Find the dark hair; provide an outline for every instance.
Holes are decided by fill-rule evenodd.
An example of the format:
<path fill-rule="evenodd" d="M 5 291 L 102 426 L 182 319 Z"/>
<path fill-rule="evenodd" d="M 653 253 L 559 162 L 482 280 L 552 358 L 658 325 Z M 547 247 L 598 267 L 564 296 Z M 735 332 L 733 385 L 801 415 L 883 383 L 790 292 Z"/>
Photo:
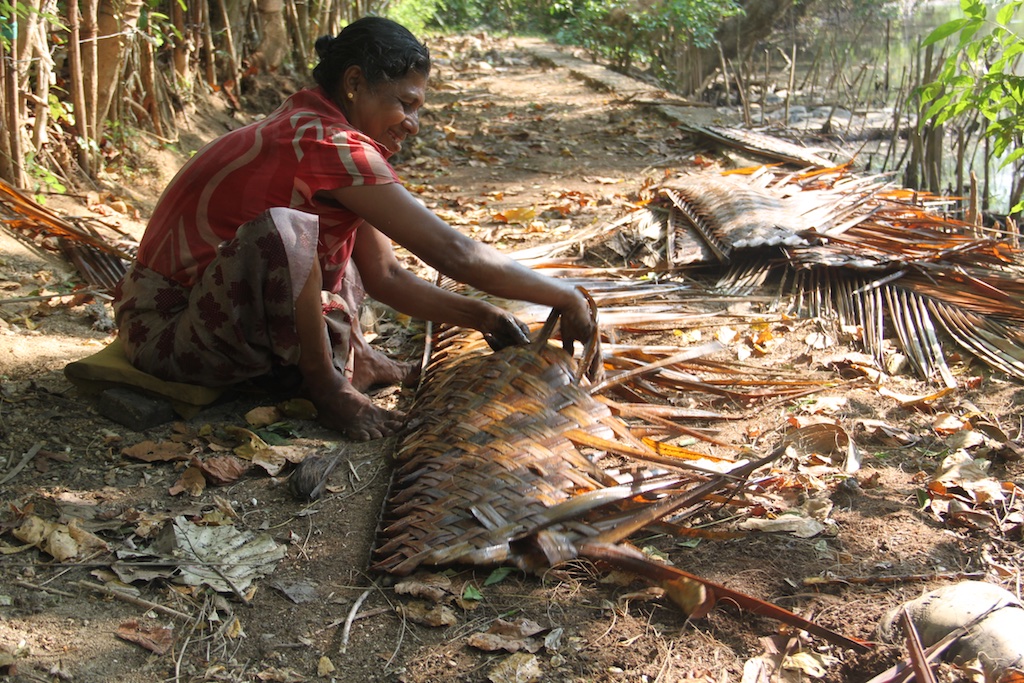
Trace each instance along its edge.
<path fill-rule="evenodd" d="M 345 27 L 337 36 L 324 35 L 316 40 L 315 48 L 320 60 L 313 70 L 313 78 L 330 94 L 334 93 L 345 71 L 352 66 L 359 66 L 370 87 L 383 83 L 400 79 L 412 71 L 428 76 L 431 68 L 431 60 L 427 47 L 402 25 L 386 18 L 367 16 L 359 19 Z"/>

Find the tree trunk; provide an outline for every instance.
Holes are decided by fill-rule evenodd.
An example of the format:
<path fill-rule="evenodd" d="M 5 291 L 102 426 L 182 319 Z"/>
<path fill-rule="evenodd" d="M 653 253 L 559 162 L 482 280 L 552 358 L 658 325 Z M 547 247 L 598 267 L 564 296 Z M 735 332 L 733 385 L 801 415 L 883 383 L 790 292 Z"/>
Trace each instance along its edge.
<path fill-rule="evenodd" d="M 97 47 L 97 102 L 98 123 L 101 127 L 109 115 L 113 98 L 119 87 L 121 73 L 125 60 L 125 54 L 129 42 L 127 36 L 131 35 L 137 26 L 143 4 L 141 0 L 101 0 L 98 11 L 99 39 Z"/>
<path fill-rule="evenodd" d="M 718 52 L 720 47 L 725 60 L 741 64 L 745 62 L 757 44 L 770 36 L 775 26 L 784 19 L 795 13 L 804 13 L 815 0 L 741 0 L 740 4 L 744 13 L 724 19 L 716 32 L 716 40 L 718 44 L 701 49 L 702 55 L 691 62 L 695 77 L 690 81 L 699 83 L 712 74 L 722 60 Z"/>
<path fill-rule="evenodd" d="M 276 71 L 282 64 L 290 49 L 290 43 L 284 15 L 284 0 L 258 0 L 257 4 L 263 33 L 257 51 L 261 55 L 263 67 L 268 71 Z"/>

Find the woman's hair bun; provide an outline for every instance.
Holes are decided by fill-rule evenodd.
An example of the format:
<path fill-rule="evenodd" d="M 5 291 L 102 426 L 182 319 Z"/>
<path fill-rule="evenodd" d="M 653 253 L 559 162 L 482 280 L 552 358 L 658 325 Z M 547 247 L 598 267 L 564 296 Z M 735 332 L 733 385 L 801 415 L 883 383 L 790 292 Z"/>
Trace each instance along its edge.
<path fill-rule="evenodd" d="M 323 35 L 316 39 L 314 46 L 316 52 L 319 58 L 322 59 L 328 54 L 334 37 L 330 35 Z"/>

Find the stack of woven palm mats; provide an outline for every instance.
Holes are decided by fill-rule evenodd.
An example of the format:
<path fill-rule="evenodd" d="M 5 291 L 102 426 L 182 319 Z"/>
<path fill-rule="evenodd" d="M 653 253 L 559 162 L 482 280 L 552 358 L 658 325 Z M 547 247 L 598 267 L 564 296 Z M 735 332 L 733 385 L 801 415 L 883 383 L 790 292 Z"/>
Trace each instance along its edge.
<path fill-rule="evenodd" d="M 635 531 L 660 519 L 701 509 L 710 493 L 736 491 L 753 471 L 779 456 L 777 452 L 721 475 L 643 461 L 642 456 L 652 452 L 630 433 L 627 425 L 590 391 L 573 358 L 547 340 L 554 320 L 549 320 L 533 345 L 490 352 L 478 336 L 451 329 L 443 332 L 430 356 L 409 418 L 416 426 L 402 440 L 374 554 L 374 569 L 403 576 L 420 568 L 459 565 L 491 566 L 512 565 L 535 574 L 574 558 L 586 558 L 630 571 L 665 588 L 670 598 L 695 617 L 704 615 L 722 597 L 746 609 L 785 621 L 846 647 L 864 649 L 864 643 L 848 639 L 788 612 L 664 564 L 652 562 L 624 540 Z M 588 367 L 586 352 L 579 366 Z"/>

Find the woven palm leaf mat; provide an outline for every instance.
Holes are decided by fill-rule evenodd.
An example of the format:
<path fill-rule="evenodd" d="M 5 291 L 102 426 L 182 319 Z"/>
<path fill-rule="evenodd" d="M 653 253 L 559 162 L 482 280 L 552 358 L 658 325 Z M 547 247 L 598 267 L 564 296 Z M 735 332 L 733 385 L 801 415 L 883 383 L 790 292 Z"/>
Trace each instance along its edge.
<path fill-rule="evenodd" d="M 624 422 L 589 391 L 573 358 L 547 340 L 554 320 L 550 320 L 532 345 L 489 352 L 479 339 L 452 329 L 444 332 L 432 355 L 409 417 L 416 425 L 401 442 L 374 554 L 374 569 L 404 576 L 422 567 L 514 565 L 535 573 L 580 556 L 631 572 L 665 588 L 668 596 L 689 614 L 700 618 L 723 597 L 747 610 L 784 621 L 845 647 L 864 650 L 867 644 L 840 635 L 785 610 L 650 559 L 623 541 L 641 527 L 669 516 L 676 522 L 703 507 L 708 494 L 736 494 L 753 471 L 773 461 L 783 449 L 744 464 L 725 475 L 657 464 L 655 453 L 632 435 Z M 579 365 L 587 368 L 587 353 Z"/>

